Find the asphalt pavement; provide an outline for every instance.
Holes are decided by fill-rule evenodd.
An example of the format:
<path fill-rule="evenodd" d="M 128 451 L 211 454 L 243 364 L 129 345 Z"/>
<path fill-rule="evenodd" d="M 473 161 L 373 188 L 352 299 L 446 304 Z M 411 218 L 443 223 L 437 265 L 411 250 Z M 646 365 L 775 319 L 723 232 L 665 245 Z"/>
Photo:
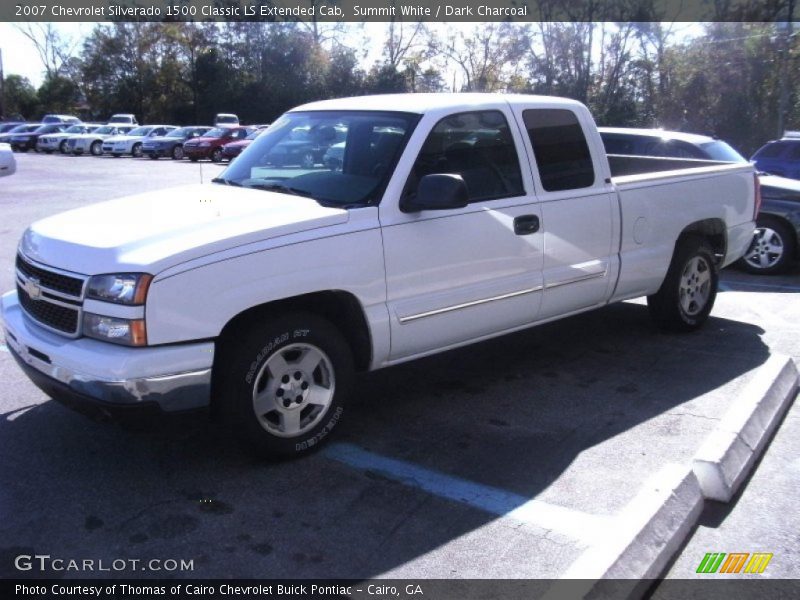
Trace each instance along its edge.
<path fill-rule="evenodd" d="M 714 314 L 703 331 L 688 335 L 665 335 L 653 328 L 642 300 L 626 302 L 508 336 L 361 376 L 334 442 L 306 459 L 266 464 L 244 453 L 205 415 L 127 427 L 92 422 L 47 398 L 24 377 L 7 351 L 0 354 L 0 577 L 152 577 L 166 574 L 148 567 L 152 559 L 192 561 L 192 569 L 168 571 L 169 577 L 326 578 L 557 578 L 612 526 L 652 475 L 671 463 L 687 464 L 735 397 L 773 353 L 800 358 L 800 273 L 768 279 L 726 270 Z M 0 290 L 12 289 L 16 242 L 29 222 L 54 213 L 122 195 L 210 179 L 222 169 L 218 165 L 143 159 L 27 155 L 18 156 L 18 174 L 0 181 Z M 790 550 L 797 547 L 800 518 L 793 508 L 800 473 L 797 454 L 797 407 L 788 416 L 761 464 L 733 506 L 707 507 L 693 536 L 670 567 L 669 577 L 685 577 L 708 548 L 764 549 L 776 554 L 765 573 L 800 578 L 800 563 Z M 19 571 L 16 557 L 36 553 L 69 559 L 138 559 L 148 566 L 106 571 Z"/>

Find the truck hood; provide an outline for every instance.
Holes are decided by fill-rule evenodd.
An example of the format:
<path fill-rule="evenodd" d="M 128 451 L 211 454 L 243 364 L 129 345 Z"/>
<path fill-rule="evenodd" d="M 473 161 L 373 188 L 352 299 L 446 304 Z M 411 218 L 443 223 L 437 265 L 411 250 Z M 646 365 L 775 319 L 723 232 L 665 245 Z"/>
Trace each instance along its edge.
<path fill-rule="evenodd" d="M 312 199 L 271 192 L 213 184 L 201 184 L 163 190 L 113 200 L 62 213 L 34 223 L 24 234 L 20 245 L 23 253 L 33 260 L 65 270 L 88 275 L 117 272 L 148 272 L 154 274 L 181 263 L 217 252 L 251 243 L 346 222 L 349 218 L 346 210 L 322 207 Z"/>

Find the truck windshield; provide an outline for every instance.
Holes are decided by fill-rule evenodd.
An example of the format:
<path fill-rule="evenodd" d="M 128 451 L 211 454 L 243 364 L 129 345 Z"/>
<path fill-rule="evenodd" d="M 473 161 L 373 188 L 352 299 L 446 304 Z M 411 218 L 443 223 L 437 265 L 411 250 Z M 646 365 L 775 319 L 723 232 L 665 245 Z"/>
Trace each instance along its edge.
<path fill-rule="evenodd" d="M 418 120 L 418 115 L 404 113 L 369 111 L 315 111 L 287 113 L 261 134 L 215 181 L 221 183 L 311 197 L 326 206 L 346 207 L 363 206 L 378 201 Z"/>

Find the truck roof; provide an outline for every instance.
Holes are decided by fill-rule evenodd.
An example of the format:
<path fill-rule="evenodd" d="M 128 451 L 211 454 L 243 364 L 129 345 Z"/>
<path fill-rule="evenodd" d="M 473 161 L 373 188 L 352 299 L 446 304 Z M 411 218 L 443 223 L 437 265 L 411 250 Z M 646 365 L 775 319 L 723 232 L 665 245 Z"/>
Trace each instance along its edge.
<path fill-rule="evenodd" d="M 295 108 L 290 111 L 350 110 L 396 111 L 421 114 L 435 110 L 466 107 L 473 105 L 478 108 L 489 103 L 507 102 L 511 104 L 536 104 L 550 107 L 561 106 L 572 109 L 584 106 L 577 101 L 565 98 L 546 96 L 488 93 L 407 93 L 405 94 L 392 94 L 351 97 L 313 102 Z"/>

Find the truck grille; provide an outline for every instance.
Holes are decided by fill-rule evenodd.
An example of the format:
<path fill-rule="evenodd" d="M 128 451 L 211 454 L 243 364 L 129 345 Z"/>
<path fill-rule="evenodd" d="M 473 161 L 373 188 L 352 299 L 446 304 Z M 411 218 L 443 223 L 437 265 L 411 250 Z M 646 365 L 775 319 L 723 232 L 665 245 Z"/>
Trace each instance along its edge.
<path fill-rule="evenodd" d="M 23 309 L 34 319 L 44 325 L 71 335 L 77 333 L 79 313 L 78 309 L 72 309 L 43 300 L 33 300 L 21 286 L 17 283 L 18 298 Z"/>
<path fill-rule="evenodd" d="M 79 334 L 82 309 L 82 296 L 85 279 L 39 266 L 34 264 L 19 253 L 16 258 L 17 280 L 17 291 L 20 304 L 26 314 L 41 325 L 54 331 L 76 338 Z"/>
<path fill-rule="evenodd" d="M 75 297 L 80 298 L 84 281 L 83 280 L 43 269 L 32 264 L 25 260 L 22 256 L 18 254 L 16 260 L 16 269 L 28 278 L 34 277 L 38 280 L 42 287 Z"/>

